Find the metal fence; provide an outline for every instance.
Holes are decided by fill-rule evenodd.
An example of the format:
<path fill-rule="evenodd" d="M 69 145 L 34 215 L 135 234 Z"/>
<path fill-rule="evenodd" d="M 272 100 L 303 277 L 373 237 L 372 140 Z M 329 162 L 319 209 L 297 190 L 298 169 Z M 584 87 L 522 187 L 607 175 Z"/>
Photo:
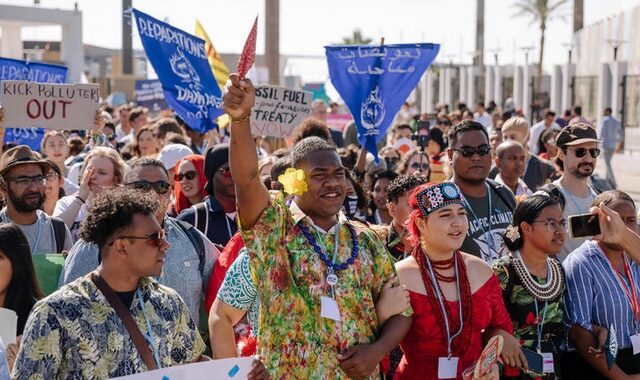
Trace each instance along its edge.
<path fill-rule="evenodd" d="M 623 101 L 622 117 L 621 121 L 625 132 L 625 150 L 629 150 L 640 151 L 640 75 L 627 75 L 623 77 L 622 85 Z"/>
<path fill-rule="evenodd" d="M 588 119 L 595 119 L 597 116 L 597 109 L 596 105 L 597 97 L 597 76 L 574 76 L 571 83 L 572 99 L 572 105 L 581 106 L 582 110 L 582 116 Z"/>

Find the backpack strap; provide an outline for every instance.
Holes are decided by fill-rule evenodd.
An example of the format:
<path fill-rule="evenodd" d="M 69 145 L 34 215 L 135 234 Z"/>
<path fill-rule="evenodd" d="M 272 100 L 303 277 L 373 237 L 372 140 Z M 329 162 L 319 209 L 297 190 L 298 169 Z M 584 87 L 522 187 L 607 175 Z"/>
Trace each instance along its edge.
<path fill-rule="evenodd" d="M 56 217 L 50 217 L 50 218 L 54 232 L 55 239 L 56 245 L 56 253 L 62 253 L 66 237 L 66 226 L 64 222 L 60 219 Z"/>
<path fill-rule="evenodd" d="M 494 180 L 487 178 L 486 180 L 489 185 L 495 191 L 505 204 L 509 207 L 511 212 L 515 211 L 516 205 L 516 201 L 514 196 L 512 192 L 505 186 L 499 183 Z"/>
<path fill-rule="evenodd" d="M 180 227 L 186 234 L 196 250 L 198 255 L 199 261 L 199 271 L 204 278 L 205 251 L 205 247 L 204 242 L 201 236 L 196 228 L 188 223 L 180 220 L 173 219 Z"/>
<path fill-rule="evenodd" d="M 194 205 L 192 207 L 194 211 L 194 227 L 201 231 L 203 234 L 207 235 L 208 229 L 208 209 L 206 204 L 206 200 L 203 202 L 201 202 Z"/>

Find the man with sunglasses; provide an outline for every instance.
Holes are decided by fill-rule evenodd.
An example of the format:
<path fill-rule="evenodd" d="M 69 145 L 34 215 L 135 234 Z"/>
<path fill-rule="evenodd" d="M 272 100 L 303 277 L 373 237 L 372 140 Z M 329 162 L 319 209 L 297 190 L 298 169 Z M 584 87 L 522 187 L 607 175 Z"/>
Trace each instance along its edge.
<path fill-rule="evenodd" d="M 599 143 L 601 142 L 597 137 L 597 132 L 590 124 L 582 123 L 574 123 L 564 128 L 556 137 L 556 144 L 559 150 L 556 163 L 563 171 L 562 177 L 552 183 L 559 188 L 565 200 L 564 217 L 568 220 L 568 216 L 588 213 L 592 203 L 598 193 L 591 184 L 589 179 L 593 173 L 597 163 L 597 158 L 600 154 Z M 579 239 L 566 239 L 558 258 L 562 261 L 573 251 L 585 242 L 587 238 Z"/>
<path fill-rule="evenodd" d="M 50 164 L 44 160 L 40 160 L 32 150 L 27 145 L 20 145 L 4 152 L 0 159 L 0 192 L 6 200 L 6 207 L 0 210 L 0 223 L 14 223 L 20 228 L 27 238 L 32 254 L 57 253 L 70 249 L 73 243 L 70 232 L 62 220 L 51 217 L 41 210 L 45 197 L 46 175 L 50 168 Z"/>
<path fill-rule="evenodd" d="M 479 257 L 490 263 L 509 252 L 503 240 L 503 233 L 510 224 L 512 220 L 516 202 L 513 194 L 507 187 L 488 178 L 491 167 L 491 149 L 487 132 L 483 125 L 477 122 L 466 120 L 454 126 L 449 131 L 449 139 L 450 147 L 447 152 L 452 164 L 454 173 L 452 181 L 458 185 L 464 195 L 469 225 L 468 233 L 460 250 Z"/>
<path fill-rule="evenodd" d="M 165 212 L 170 202 L 170 188 L 167 172 L 162 163 L 156 159 L 144 158 L 133 162 L 125 177 L 125 187 L 146 193 L 153 192 L 157 195 L 158 208 L 155 213 L 156 220 L 160 223 L 166 233 L 166 240 L 170 243 L 162 272 L 157 278 L 159 283 L 175 290 L 185 302 L 194 321 L 199 321 L 199 311 L 214 263 L 217 259 L 219 252 L 211 242 L 201 233 L 190 225 L 167 216 Z M 81 239 L 73 247 L 67 258 L 60 280 L 60 285 L 66 284 L 89 273 L 99 265 L 100 258 L 98 246 Z"/>
<path fill-rule="evenodd" d="M 203 233 L 215 244 L 224 247 L 231 238 L 237 232 L 235 183 L 229 167 L 229 149 L 228 144 L 224 143 L 213 146 L 207 149 L 205 159 L 204 170 L 206 181 L 205 189 L 209 196 L 202 202 L 182 211 L 177 218 L 194 226 Z"/>
<path fill-rule="evenodd" d="M 80 236 L 101 252 L 103 260 L 94 272 L 67 285 L 35 305 L 24 331 L 21 347 L 13 372 L 14 379 L 30 379 L 113 378 L 143 372 L 152 369 L 187 364 L 201 359 L 205 346 L 184 302 L 176 292 L 160 285 L 150 277 L 161 276 L 170 257 L 167 251 L 169 244 L 165 239 L 164 231 L 154 214 L 159 204 L 151 194 L 121 189 L 111 189 L 95 198 L 81 227 Z"/>

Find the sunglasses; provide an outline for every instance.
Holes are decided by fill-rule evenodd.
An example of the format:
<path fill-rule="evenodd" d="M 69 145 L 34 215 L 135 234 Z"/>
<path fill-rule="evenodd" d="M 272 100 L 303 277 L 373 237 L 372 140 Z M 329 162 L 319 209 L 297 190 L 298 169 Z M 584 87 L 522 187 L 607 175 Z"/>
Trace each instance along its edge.
<path fill-rule="evenodd" d="M 457 151 L 461 153 L 463 157 L 467 157 L 467 158 L 471 157 L 475 154 L 478 154 L 480 156 L 485 156 L 490 153 L 491 149 L 490 145 L 486 144 L 484 144 L 476 147 L 468 146 L 463 146 L 459 148 L 452 148 L 452 150 Z"/>
<path fill-rule="evenodd" d="M 165 230 L 160 230 L 145 236 L 141 237 L 135 236 L 121 236 L 113 240 L 110 245 L 114 244 L 116 240 L 124 239 L 146 240 L 146 243 L 154 247 L 160 247 L 161 243 L 165 238 Z"/>
<path fill-rule="evenodd" d="M 425 172 L 429 170 L 429 164 L 427 163 L 422 163 L 422 166 L 421 164 L 417 162 L 414 162 L 409 166 L 413 169 Z"/>
<path fill-rule="evenodd" d="M 231 178 L 232 176 L 232 175 L 231 171 L 229 167 L 225 167 L 221 168 L 217 171 L 220 171 L 224 177 Z"/>
<path fill-rule="evenodd" d="M 597 158 L 600 154 L 601 153 L 600 149 L 596 148 L 589 148 L 591 149 L 583 148 L 575 148 L 577 149 L 572 149 L 575 153 L 576 158 L 581 158 L 585 156 L 587 152 L 587 150 L 592 158 Z"/>
<path fill-rule="evenodd" d="M 197 172 L 195 171 L 188 171 L 185 173 L 178 173 L 174 175 L 174 180 L 178 182 L 182 181 L 185 177 L 188 180 L 192 180 L 197 177 Z"/>
<path fill-rule="evenodd" d="M 137 190 L 147 191 L 154 190 L 157 194 L 161 195 L 165 194 L 169 191 L 170 187 L 170 183 L 163 181 L 151 182 L 143 180 L 135 181 L 124 184 L 127 185 L 132 185 Z"/>

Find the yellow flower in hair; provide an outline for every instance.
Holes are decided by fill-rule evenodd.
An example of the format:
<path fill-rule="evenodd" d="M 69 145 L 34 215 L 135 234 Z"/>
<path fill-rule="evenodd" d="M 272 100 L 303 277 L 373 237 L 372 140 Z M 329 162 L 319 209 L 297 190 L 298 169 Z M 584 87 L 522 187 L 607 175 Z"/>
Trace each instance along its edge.
<path fill-rule="evenodd" d="M 288 168 L 283 175 L 278 176 L 278 181 L 284 186 L 284 190 L 286 194 L 293 195 L 297 195 L 299 196 L 303 194 L 308 190 L 308 186 L 305 180 L 305 175 L 304 171 L 300 169 Z"/>

